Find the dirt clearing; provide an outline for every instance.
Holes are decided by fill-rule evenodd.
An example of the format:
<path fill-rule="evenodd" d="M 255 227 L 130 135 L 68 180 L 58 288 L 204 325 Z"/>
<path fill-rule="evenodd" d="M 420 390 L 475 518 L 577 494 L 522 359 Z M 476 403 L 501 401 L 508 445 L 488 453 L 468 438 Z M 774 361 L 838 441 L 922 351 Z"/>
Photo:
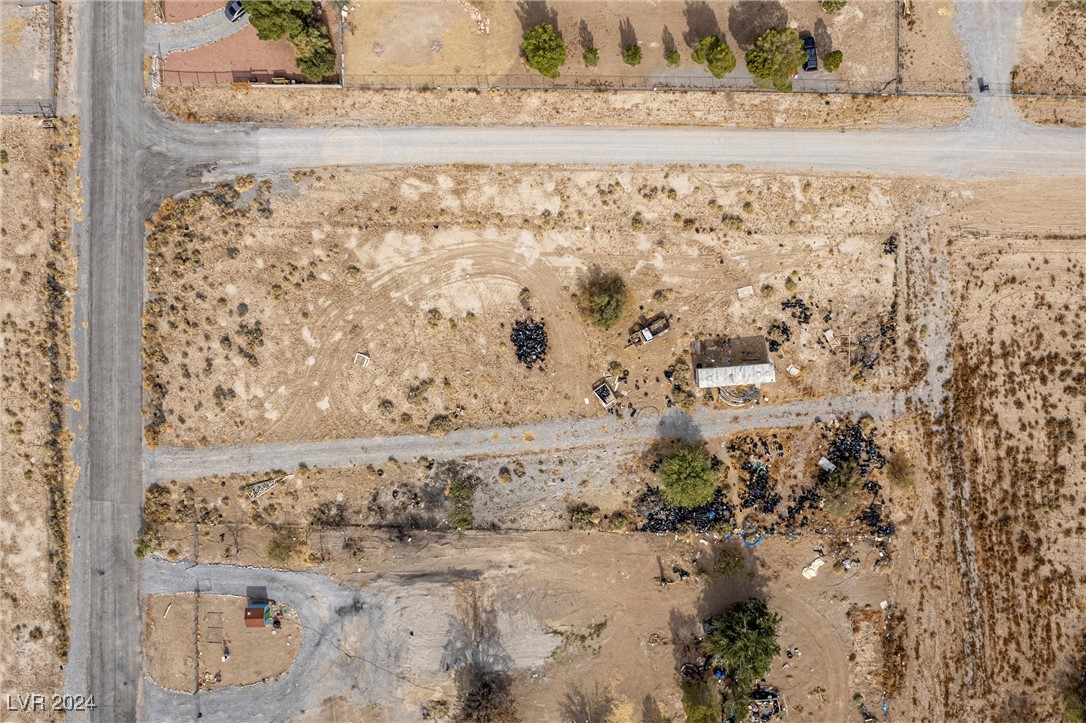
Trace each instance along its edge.
<path fill-rule="evenodd" d="M 917 187 L 902 181 L 733 174 L 685 169 L 619 172 L 449 168 L 382 171 L 360 174 L 296 174 L 297 183 L 248 180 L 187 202 L 168 201 L 150 237 L 144 344 L 149 442 L 180 446 L 392 434 L 565 417 L 604 416 L 590 396 L 591 384 L 610 369 L 624 378 L 622 413 L 703 403 L 690 379 L 688 347 L 693 337 L 768 335 L 778 381 L 762 389 L 773 402 L 893 387 L 897 381 L 895 221 Z M 621 273 L 629 288 L 629 304 L 617 323 L 607 331 L 586 324 L 573 297 L 590 268 Z M 545 320 L 550 343 L 546 362 L 530 369 L 518 362 L 509 341 L 512 323 L 528 317 Z M 673 315 L 673 332 L 647 347 L 625 348 L 630 326 L 659 311 Z"/>
<path fill-rule="evenodd" d="M 905 12 L 900 20 L 902 69 L 902 89 L 923 92 L 964 92 L 970 77 L 961 42 L 954 28 L 956 5 L 953 0 L 907 0 L 904 4 Z"/>
<path fill-rule="evenodd" d="M 277 678 L 289 669 L 302 645 L 303 631 L 294 611 L 285 605 L 271 604 L 271 614 L 281 627 L 248 627 L 245 621 L 246 597 L 189 593 L 176 595 L 152 595 L 147 597 L 144 617 L 146 626 L 142 644 L 151 678 L 163 688 L 187 692 L 253 684 Z"/>

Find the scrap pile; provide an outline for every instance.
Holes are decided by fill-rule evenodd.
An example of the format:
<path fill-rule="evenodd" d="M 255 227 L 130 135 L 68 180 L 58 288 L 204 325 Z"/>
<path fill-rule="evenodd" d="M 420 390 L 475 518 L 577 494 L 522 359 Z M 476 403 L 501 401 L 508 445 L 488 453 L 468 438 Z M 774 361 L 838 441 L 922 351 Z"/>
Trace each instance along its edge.
<path fill-rule="evenodd" d="M 514 346 L 518 360 L 530 369 L 537 363 L 542 363 L 546 355 L 548 340 L 545 328 L 545 322 L 541 320 L 537 322 L 532 317 L 525 320 L 520 320 L 513 325 L 510 340 Z"/>
<path fill-rule="evenodd" d="M 886 255 L 892 255 L 896 253 L 898 240 L 896 235 L 891 235 L 883 244 L 883 253 Z"/>
<path fill-rule="evenodd" d="M 812 317 L 812 308 L 805 302 L 794 295 L 781 303 L 782 311 L 791 311 L 791 316 L 801 325 L 807 325 L 810 321 Z"/>
<path fill-rule="evenodd" d="M 650 487 L 639 498 L 636 505 L 637 512 L 646 521 L 638 530 L 658 534 L 684 529 L 690 529 L 700 534 L 717 527 L 730 527 L 734 521 L 732 508 L 724 500 L 722 489 L 718 489 L 713 499 L 708 503 L 699 507 L 685 508 L 668 506 L 663 500 L 658 488 Z"/>
<path fill-rule="evenodd" d="M 740 492 L 740 505 L 742 509 L 757 508 L 758 512 L 773 514 L 781 501 L 781 496 L 773 489 L 770 479 L 770 468 L 773 457 L 784 458 L 784 448 L 774 435 L 771 441 L 758 437 L 739 436 L 729 444 L 728 449 L 740 471 L 740 478 L 745 487 Z"/>
<path fill-rule="evenodd" d="M 849 460 L 855 461 L 863 481 L 863 490 L 872 494 L 876 499 L 865 508 L 858 519 L 866 525 L 875 536 L 884 537 L 894 534 L 895 528 L 889 520 L 884 501 L 881 496 L 882 485 L 871 479 L 871 473 L 886 466 L 886 459 L 875 439 L 875 424 L 869 417 L 858 422 L 841 425 L 830 440 L 826 458 L 834 465 L 838 466 Z M 819 486 L 826 482 L 830 472 L 823 468 L 819 473 Z"/>
<path fill-rule="evenodd" d="M 775 352 L 779 350 L 782 345 L 791 339 L 791 330 L 785 321 L 777 321 L 772 324 L 767 331 L 766 335 L 767 345 L 770 352 Z"/>

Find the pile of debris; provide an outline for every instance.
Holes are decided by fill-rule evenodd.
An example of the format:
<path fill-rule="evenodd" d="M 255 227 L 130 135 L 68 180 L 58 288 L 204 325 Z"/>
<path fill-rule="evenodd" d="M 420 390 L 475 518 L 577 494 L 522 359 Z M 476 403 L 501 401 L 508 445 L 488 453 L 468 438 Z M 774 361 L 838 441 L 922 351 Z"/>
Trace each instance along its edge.
<path fill-rule="evenodd" d="M 766 333 L 766 339 L 768 348 L 770 352 L 777 352 L 783 344 L 791 339 L 791 330 L 785 321 L 777 321 L 770 326 Z"/>
<path fill-rule="evenodd" d="M 866 480 L 874 470 L 881 469 L 885 466 L 886 460 L 875 440 L 874 422 L 868 418 L 858 423 L 846 423 L 841 425 L 829 441 L 829 448 L 825 456 L 835 466 L 846 460 L 856 460 L 862 475 Z M 879 488 L 877 483 L 869 482 L 873 487 L 864 486 L 875 493 Z M 826 469 L 821 469 L 820 479 L 829 473 Z"/>
<path fill-rule="evenodd" d="M 649 487 L 636 502 L 636 511 L 646 522 L 637 530 L 659 534 L 685 529 L 690 529 L 698 533 L 704 533 L 718 527 L 731 527 L 734 522 L 733 510 L 724 500 L 723 490 L 718 489 L 710 502 L 702 506 L 690 508 L 673 507 L 666 504 L 662 499 L 659 488 Z"/>
<path fill-rule="evenodd" d="M 896 253 L 898 239 L 896 235 L 891 235 L 883 244 L 883 253 L 886 255 L 892 255 Z"/>
<path fill-rule="evenodd" d="M 531 317 L 526 320 L 520 320 L 513 325 L 510 340 L 514 346 L 518 360 L 530 369 L 537 363 L 542 364 L 546 355 L 548 340 L 544 320 L 536 321 Z"/>
<path fill-rule="evenodd" d="M 742 509 L 757 508 L 758 513 L 773 514 L 781 501 L 781 497 L 772 487 L 770 481 L 770 466 L 774 457 L 784 457 L 783 445 L 774 437 L 770 442 L 761 437 L 755 438 L 740 435 L 729 444 L 728 449 L 740 471 L 740 478 L 745 487 L 740 492 L 740 505 Z"/>
<path fill-rule="evenodd" d="M 807 325 L 810 321 L 812 317 L 812 311 L 810 306 L 804 301 L 794 295 L 781 303 L 782 311 L 787 311 L 791 310 L 791 316 L 801 325 Z"/>
<path fill-rule="evenodd" d="M 890 522 L 888 518 L 884 518 L 884 506 L 876 503 L 871 503 L 861 514 L 859 519 L 869 527 L 874 535 L 881 537 L 887 537 L 893 535 L 896 529 L 894 525 Z"/>

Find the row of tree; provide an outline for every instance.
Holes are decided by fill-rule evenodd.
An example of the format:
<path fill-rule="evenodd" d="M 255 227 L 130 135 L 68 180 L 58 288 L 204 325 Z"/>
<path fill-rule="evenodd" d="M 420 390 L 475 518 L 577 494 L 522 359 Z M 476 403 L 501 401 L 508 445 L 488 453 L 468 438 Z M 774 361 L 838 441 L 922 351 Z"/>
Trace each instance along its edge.
<path fill-rule="evenodd" d="M 768 28 L 756 39 L 754 45 L 745 55 L 746 67 L 759 85 L 786 92 L 792 89 L 791 79 L 805 63 L 806 55 L 802 40 L 796 31 L 789 28 Z M 557 78 L 567 59 L 566 44 L 550 22 L 532 27 L 525 35 L 521 46 L 527 65 L 548 78 Z M 737 60 L 727 42 L 715 34 L 701 38 L 691 56 L 692 61 L 704 66 L 716 78 L 722 78 L 736 68 Z M 640 46 L 633 44 L 623 50 L 623 60 L 632 67 L 640 64 L 642 57 Z M 843 57 L 841 51 L 833 51 L 824 58 L 824 67 L 829 72 L 834 72 L 840 67 Z M 599 63 L 598 49 L 589 48 L 584 51 L 583 59 L 586 66 L 593 67 Z M 665 55 L 668 67 L 677 67 L 682 60 L 677 50 L 670 50 Z"/>

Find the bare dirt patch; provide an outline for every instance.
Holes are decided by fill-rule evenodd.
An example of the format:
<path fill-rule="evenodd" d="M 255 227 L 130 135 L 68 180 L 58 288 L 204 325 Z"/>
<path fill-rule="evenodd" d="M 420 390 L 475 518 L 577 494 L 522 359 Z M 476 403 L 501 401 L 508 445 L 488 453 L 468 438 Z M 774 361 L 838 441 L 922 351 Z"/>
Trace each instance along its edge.
<path fill-rule="evenodd" d="M 970 75 L 961 42 L 954 28 L 956 7 L 954 0 L 909 0 L 903 4 L 906 10 L 900 22 L 901 33 L 902 81 L 904 90 L 926 92 L 962 92 L 965 88 Z"/>
<path fill-rule="evenodd" d="M 446 125 L 671 125 L 810 128 L 875 128 L 887 125 L 910 126 L 950 126 L 965 119 L 970 108 L 968 99 L 802 94 L 674 92 L 658 93 L 626 90 L 613 93 L 567 90 L 558 91 L 374 90 L 325 90 L 198 87 L 188 88 L 160 87 L 157 102 L 163 110 L 185 121 L 253 122 L 292 125 L 429 125 L 438 117 Z"/>
<path fill-rule="evenodd" d="M 1019 61 L 1012 74 L 1012 85 L 1016 93 L 1078 95 L 1086 95 L 1086 64 L 1082 61 L 1086 53 L 1086 4 L 1075 0 L 1032 0 L 1026 4 L 1022 25 L 1022 32 L 1019 47 Z"/>
<path fill-rule="evenodd" d="M 0 82 L 0 98 L 7 100 L 46 100 L 51 98 L 53 86 L 51 77 L 54 48 L 51 24 L 52 7 L 49 3 L 23 5 L 15 2 L 2 2 L 0 6 L 0 68 L 4 69 Z"/>
<path fill-rule="evenodd" d="M 0 143 L 0 315 L 2 380 L 4 404 L 0 420 L 0 574 L 5 582 L 0 597 L 0 627 L 8 637 L 0 648 L 0 676 L 11 691 L 61 692 L 61 666 L 68 653 L 68 505 L 71 477 L 67 434 L 63 426 L 65 386 L 71 375 L 69 333 L 71 310 L 68 291 L 74 280 L 65 236 L 71 207 L 65 196 L 72 153 L 79 153 L 73 126 L 58 120 L 58 130 L 43 129 L 36 118 L 3 116 Z"/>
<path fill-rule="evenodd" d="M 272 604 L 273 615 L 279 615 L 280 628 L 245 626 L 244 615 L 247 599 L 243 597 L 187 593 L 175 595 L 150 595 L 146 600 L 143 648 L 151 678 L 163 688 L 188 692 L 254 684 L 277 678 L 289 670 L 301 647 L 303 631 L 294 611 L 286 605 Z"/>
<path fill-rule="evenodd" d="M 1080 127 L 1086 125 L 1086 99 L 1056 99 L 1016 98 L 1015 103 L 1023 120 L 1032 123 L 1046 125 L 1050 124 Z"/>
<path fill-rule="evenodd" d="M 343 175 L 301 174 L 279 194 L 250 179 L 186 202 L 167 201 L 149 238 L 149 288 L 144 341 L 148 442 L 179 446 L 390 434 L 604 413 L 589 397 L 592 382 L 612 368 L 626 377 L 620 410 L 694 405 L 701 400 L 668 373 L 695 336 L 769 335 L 778 381 L 762 390 L 776 401 L 894 387 L 896 256 L 889 245 L 900 209 L 916 188 L 906 182 L 730 174 L 704 171 L 601 171 L 414 169 Z M 625 276 L 631 300 L 618 322 L 608 332 L 590 326 L 580 317 L 574 295 L 589 269 L 597 266 Z M 546 362 L 531 369 L 519 364 L 508 339 L 513 322 L 530 317 L 545 319 L 550 340 Z M 673 332 L 647 347 L 625 348 L 630 326 L 659 310 L 673 315 Z M 741 299 L 738 290 L 749 285 L 756 293 Z"/>

